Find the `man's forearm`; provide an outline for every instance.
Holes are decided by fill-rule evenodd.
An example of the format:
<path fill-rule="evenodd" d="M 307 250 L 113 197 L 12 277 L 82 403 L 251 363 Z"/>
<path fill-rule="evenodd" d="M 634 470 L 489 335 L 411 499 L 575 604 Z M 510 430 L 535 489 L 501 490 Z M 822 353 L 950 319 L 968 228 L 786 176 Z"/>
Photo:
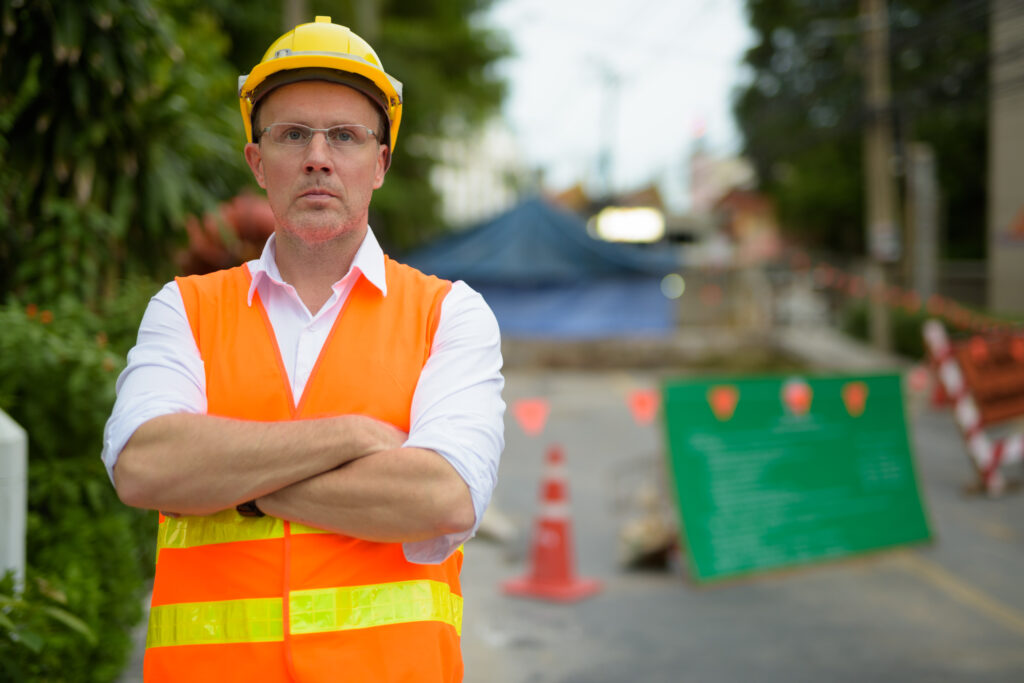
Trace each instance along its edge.
<path fill-rule="evenodd" d="M 208 514 L 270 493 L 380 450 L 397 446 L 404 438 L 404 434 L 391 426 L 363 416 L 346 416 L 287 422 L 257 422 L 191 414 L 173 414 L 152 419 L 139 427 L 122 452 L 114 469 L 115 484 L 122 500 L 129 505 L 186 514 Z"/>
<path fill-rule="evenodd" d="M 458 473 L 444 458 L 430 450 L 414 448 L 398 448 L 377 453 L 279 490 L 256 501 L 265 513 L 366 540 L 382 542 L 412 542 L 470 529 L 476 519 L 469 488 Z"/>

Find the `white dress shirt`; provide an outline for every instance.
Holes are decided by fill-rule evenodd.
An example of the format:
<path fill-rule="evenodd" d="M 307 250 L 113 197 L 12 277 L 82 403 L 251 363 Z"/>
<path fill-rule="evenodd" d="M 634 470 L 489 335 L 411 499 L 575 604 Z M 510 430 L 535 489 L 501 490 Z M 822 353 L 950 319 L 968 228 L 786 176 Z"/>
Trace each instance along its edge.
<path fill-rule="evenodd" d="M 422 371 L 412 399 L 409 436 L 404 446 L 431 449 L 452 464 L 469 487 L 477 519 L 471 531 L 403 544 L 408 561 L 432 564 L 443 560 L 475 533 L 496 483 L 499 460 L 504 444 L 500 335 L 496 319 L 480 295 L 463 282 L 455 282 L 444 299 L 430 355 Z M 127 366 L 117 380 L 117 400 L 105 428 L 103 460 L 111 479 L 119 454 L 137 428 L 154 417 L 172 413 L 207 413 L 204 365 L 191 330 L 177 282 L 170 281 L 150 301 L 141 323 L 136 346 L 129 352 Z M 296 403 L 300 401 L 305 385 L 336 319 L 357 279 L 362 276 L 387 296 L 384 255 L 372 232 L 368 230 L 347 274 L 333 285 L 333 294 L 317 313 L 310 313 L 292 286 L 282 280 L 275 259 L 275 238 L 271 235 L 259 259 L 247 263 L 252 279 L 249 306 L 258 290 L 274 332 Z"/>

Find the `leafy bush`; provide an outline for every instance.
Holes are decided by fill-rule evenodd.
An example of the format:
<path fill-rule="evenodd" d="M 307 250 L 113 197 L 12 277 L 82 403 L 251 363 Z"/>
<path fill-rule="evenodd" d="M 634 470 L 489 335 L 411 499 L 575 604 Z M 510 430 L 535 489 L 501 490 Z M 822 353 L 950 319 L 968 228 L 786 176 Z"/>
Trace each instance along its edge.
<path fill-rule="evenodd" d="M 69 631 L 78 635 L 82 643 L 92 646 L 97 644 L 97 636 L 83 621 L 66 610 L 67 596 L 62 592 L 53 588 L 46 580 L 36 577 L 23 590 L 15 591 L 13 573 L 9 572 L 0 579 L 0 653 L 5 654 L 0 660 L 0 677 L 6 681 L 39 680 L 40 668 L 34 664 L 34 658 L 43 652 L 55 629 L 67 637 Z"/>
<path fill-rule="evenodd" d="M 153 570 L 156 515 L 128 508 L 119 501 L 100 460 L 103 429 L 114 400 L 114 384 L 148 298 L 156 287 L 136 282 L 97 314 L 68 299 L 47 310 L 14 302 L 0 307 L 0 404 L 29 434 L 29 452 L 26 586 L 24 594 L 16 595 L 9 580 L 0 585 L 0 680 L 63 681 L 112 681 L 118 676 L 131 649 L 130 630 L 140 620 L 143 589 Z"/>
<path fill-rule="evenodd" d="M 170 276 L 174 264 L 167 254 L 184 242 L 186 216 L 202 214 L 252 181 L 240 151 L 242 136 L 235 92 L 236 73 L 223 57 L 229 45 L 214 16 L 200 9 L 202 3 L 182 0 L 40 0 L 0 3 L 0 159 L 0 301 L 10 292 L 49 305 L 65 292 L 97 305 L 115 289 L 120 278 L 143 273 Z"/>

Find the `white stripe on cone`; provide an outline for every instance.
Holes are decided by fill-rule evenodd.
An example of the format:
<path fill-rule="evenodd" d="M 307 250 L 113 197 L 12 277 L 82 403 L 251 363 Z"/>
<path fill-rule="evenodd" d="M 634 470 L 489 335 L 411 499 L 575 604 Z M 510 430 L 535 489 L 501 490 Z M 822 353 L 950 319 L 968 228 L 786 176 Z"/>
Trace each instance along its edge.
<path fill-rule="evenodd" d="M 569 504 L 562 502 L 545 502 L 541 504 L 540 515 L 541 518 L 547 520 L 567 520 L 570 515 Z"/>
<path fill-rule="evenodd" d="M 564 462 L 558 463 L 553 463 L 549 462 L 546 466 L 546 475 L 545 479 L 548 481 L 557 481 L 562 482 L 566 481 L 568 477 L 568 470 Z"/>

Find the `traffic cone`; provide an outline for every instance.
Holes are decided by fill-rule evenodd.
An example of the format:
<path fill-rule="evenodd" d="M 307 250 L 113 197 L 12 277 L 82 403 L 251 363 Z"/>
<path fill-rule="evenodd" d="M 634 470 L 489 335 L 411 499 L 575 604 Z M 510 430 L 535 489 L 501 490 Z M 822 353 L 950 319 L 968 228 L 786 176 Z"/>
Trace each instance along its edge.
<path fill-rule="evenodd" d="M 565 461 L 565 456 L 559 447 L 550 447 L 546 457 L 546 474 L 541 486 L 541 511 L 536 521 L 535 534 L 531 551 L 531 568 L 529 573 L 522 577 L 505 581 L 502 585 L 504 592 L 511 595 L 531 597 L 558 602 L 571 602 L 583 599 L 601 591 L 602 583 L 595 579 L 581 579 L 575 574 Z"/>

